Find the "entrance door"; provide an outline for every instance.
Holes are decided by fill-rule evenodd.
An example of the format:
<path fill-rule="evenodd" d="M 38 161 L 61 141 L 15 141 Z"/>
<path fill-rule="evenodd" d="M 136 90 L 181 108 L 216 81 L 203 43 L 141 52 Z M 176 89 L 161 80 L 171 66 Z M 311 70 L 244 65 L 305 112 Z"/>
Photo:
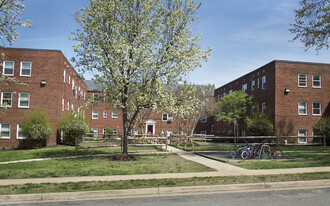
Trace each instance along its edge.
<path fill-rule="evenodd" d="M 147 133 L 150 134 L 154 134 L 153 127 L 155 125 L 147 125 Z"/>

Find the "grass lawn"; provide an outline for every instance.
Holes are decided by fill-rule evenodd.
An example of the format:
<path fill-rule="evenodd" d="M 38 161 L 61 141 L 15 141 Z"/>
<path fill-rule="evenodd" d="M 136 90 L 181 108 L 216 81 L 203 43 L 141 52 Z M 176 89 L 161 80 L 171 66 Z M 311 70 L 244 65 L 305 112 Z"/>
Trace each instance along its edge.
<path fill-rule="evenodd" d="M 46 148 L 30 150 L 18 150 L 0 151 L 0 162 L 3 162 L 19 160 L 33 159 L 42 158 L 50 158 L 57 157 L 74 156 L 75 154 L 75 148 L 70 146 L 57 146 L 59 147 L 51 148 Z M 121 151 L 120 147 L 113 147 L 109 148 L 99 148 L 83 149 L 79 149 L 78 151 L 78 155 L 86 155 L 103 154 L 107 154 L 120 153 Z M 129 152 L 156 152 L 158 151 L 156 147 L 129 147 Z"/>
<path fill-rule="evenodd" d="M 284 157 L 288 159 L 284 161 L 271 160 L 265 161 L 252 160 L 233 162 L 233 165 L 248 169 L 268 169 L 291 168 L 314 167 L 330 166 L 330 147 L 316 146 L 286 146 L 281 148 L 284 154 Z"/>
<path fill-rule="evenodd" d="M 205 166 L 185 160 L 177 155 L 171 154 L 153 154 L 151 155 L 136 155 L 138 161 L 113 161 L 108 157 L 87 157 L 74 159 L 54 160 L 49 160 L 34 162 L 17 163 L 1 165 L 0 175 L 0 179 L 9 179 L 32 178 L 61 177 L 86 176 L 96 176 L 119 175 L 147 174 L 168 173 L 204 172 L 213 171 L 213 170 Z"/>
<path fill-rule="evenodd" d="M 108 182 L 104 181 L 91 182 L 63 183 L 53 183 L 31 184 L 20 185 L 0 186 L 0 195 L 26 194 L 39 193 L 69 192 L 85 191 L 108 190 L 135 189 L 147 188 L 168 187 L 190 186 L 213 185 L 238 184 L 249 183 L 275 182 L 288 181 L 313 180 L 330 179 L 330 172 L 325 172 L 323 173 L 315 173 L 275 175 L 249 176 L 214 177 L 200 177 L 176 179 L 162 179 L 140 180 L 118 181 L 112 181 Z"/>

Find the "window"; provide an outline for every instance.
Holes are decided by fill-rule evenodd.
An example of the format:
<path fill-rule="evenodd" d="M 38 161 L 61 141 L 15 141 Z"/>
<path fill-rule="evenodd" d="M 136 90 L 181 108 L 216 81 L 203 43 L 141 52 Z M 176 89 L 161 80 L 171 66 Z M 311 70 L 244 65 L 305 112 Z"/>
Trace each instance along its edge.
<path fill-rule="evenodd" d="M 94 111 L 96 110 L 92 111 L 92 119 L 98 119 L 98 111 Z"/>
<path fill-rule="evenodd" d="M 264 101 L 261 106 L 261 113 L 264 114 L 266 107 L 266 103 Z"/>
<path fill-rule="evenodd" d="M 113 111 L 112 114 L 112 118 L 118 118 L 118 112 Z"/>
<path fill-rule="evenodd" d="M 0 139 L 10 139 L 10 124 L 6 123 L 0 123 Z"/>
<path fill-rule="evenodd" d="M 66 70 L 64 68 L 64 77 L 63 81 L 65 84 L 66 76 Z"/>
<path fill-rule="evenodd" d="M 307 130 L 305 129 L 301 130 L 298 130 L 298 134 L 299 138 L 298 139 L 298 143 L 307 143 L 307 136 L 306 138 L 307 134 Z"/>
<path fill-rule="evenodd" d="M 312 87 L 315 88 L 321 88 L 321 75 L 313 75 L 313 82 L 311 83 L 313 83 Z"/>
<path fill-rule="evenodd" d="M 31 62 L 21 62 L 21 65 L 20 76 L 24 76 L 29 77 L 31 76 L 31 72 L 32 64 Z"/>
<path fill-rule="evenodd" d="M 8 76 L 14 76 L 14 61 L 4 61 L 3 66 L 3 75 Z"/>
<path fill-rule="evenodd" d="M 245 114 L 246 114 L 247 107 L 246 109 L 246 107 L 242 107 L 242 113 Z"/>
<path fill-rule="evenodd" d="M 299 74 L 298 77 L 298 87 L 307 87 L 307 74 Z"/>
<path fill-rule="evenodd" d="M 234 90 L 229 90 L 228 94 L 231 94 L 233 91 Z"/>
<path fill-rule="evenodd" d="M 252 115 L 255 111 L 255 105 L 252 105 L 251 108 L 251 113 Z"/>
<path fill-rule="evenodd" d="M 307 102 L 299 102 L 298 105 L 298 114 L 301 115 L 307 115 Z"/>
<path fill-rule="evenodd" d="M 262 79 L 262 89 L 266 89 L 266 76 L 263 76 Z"/>
<path fill-rule="evenodd" d="M 242 85 L 242 90 L 245 94 L 247 90 L 247 84 L 243 84 L 245 85 Z"/>
<path fill-rule="evenodd" d="M 201 123 L 207 123 L 207 115 L 203 115 L 200 120 Z"/>
<path fill-rule="evenodd" d="M 173 121 L 173 117 L 172 114 L 163 114 L 162 117 L 162 121 Z"/>
<path fill-rule="evenodd" d="M 118 130 L 117 129 L 113 129 L 113 135 L 117 135 L 118 134 Z"/>
<path fill-rule="evenodd" d="M 313 115 L 318 116 L 322 115 L 321 114 L 321 103 L 319 102 L 313 102 Z"/>
<path fill-rule="evenodd" d="M 62 111 L 64 111 L 65 103 L 64 96 L 62 99 Z"/>
<path fill-rule="evenodd" d="M 252 91 L 255 90 L 255 81 L 254 79 L 251 83 L 251 89 Z"/>
<path fill-rule="evenodd" d="M 97 137 L 98 135 L 98 130 L 99 129 L 95 128 L 90 129 L 93 131 L 94 135 L 94 137 Z"/>
<path fill-rule="evenodd" d="M 218 95 L 217 98 L 217 102 L 221 101 L 220 100 L 220 95 Z"/>
<path fill-rule="evenodd" d="M 2 92 L 1 95 L 1 106 L 4 107 L 12 107 L 12 93 L 10 92 Z"/>
<path fill-rule="evenodd" d="M 67 108 L 65 109 L 69 110 L 70 108 L 70 100 L 68 100 L 67 104 Z"/>
<path fill-rule="evenodd" d="M 22 134 L 22 124 L 17 124 L 17 139 L 24 139 L 27 137 Z"/>
<path fill-rule="evenodd" d="M 258 90 L 260 88 L 259 84 L 260 86 L 260 81 L 258 77 L 257 82 L 257 86 Z"/>
<path fill-rule="evenodd" d="M 30 96 L 30 94 L 28 93 L 19 93 L 18 107 L 21 108 L 29 108 Z"/>
<path fill-rule="evenodd" d="M 94 93 L 93 96 L 94 100 L 97 101 L 99 100 L 99 94 L 98 93 Z"/>
<path fill-rule="evenodd" d="M 107 118 L 107 111 L 104 111 L 103 114 L 103 118 Z"/>

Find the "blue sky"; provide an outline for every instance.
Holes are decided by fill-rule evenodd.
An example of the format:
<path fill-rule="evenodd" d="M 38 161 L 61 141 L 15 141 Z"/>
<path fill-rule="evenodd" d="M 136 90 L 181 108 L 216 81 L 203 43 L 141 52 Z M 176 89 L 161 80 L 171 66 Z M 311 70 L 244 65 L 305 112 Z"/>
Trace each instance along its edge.
<path fill-rule="evenodd" d="M 294 21 L 294 9 L 299 8 L 299 0 L 293 0 L 204 0 L 199 11 L 199 20 L 192 25 L 194 32 L 203 34 L 203 44 L 205 48 L 208 46 L 212 48 L 212 52 L 208 62 L 204 63 L 202 67 L 195 70 L 187 77 L 188 81 L 198 84 L 205 84 L 210 83 L 218 87 L 235 79 L 274 60 L 286 60 L 330 63 L 330 54 L 328 50 L 321 50 L 318 56 L 314 48 L 305 52 L 302 44 L 298 41 L 293 43 L 289 42 L 293 37 L 288 30 Z M 62 50 L 67 59 L 71 59 L 75 54 L 72 48 L 73 42 L 68 39 L 71 35 L 69 31 L 74 31 L 77 27 L 73 15 L 77 10 L 89 4 L 87 0 L 25 0 L 24 3 L 26 7 L 22 15 L 23 19 L 31 19 L 33 22 L 31 28 L 19 28 L 18 30 L 21 34 L 20 39 L 13 44 L 12 47 L 32 48 L 43 49 L 55 49 Z M 85 74 L 86 79 L 90 79 L 91 75 Z"/>

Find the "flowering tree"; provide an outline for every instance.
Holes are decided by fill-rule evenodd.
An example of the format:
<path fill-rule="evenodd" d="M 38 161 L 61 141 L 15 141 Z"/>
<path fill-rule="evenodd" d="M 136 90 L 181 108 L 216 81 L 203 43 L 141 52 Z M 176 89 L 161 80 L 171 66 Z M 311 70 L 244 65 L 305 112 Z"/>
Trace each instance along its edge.
<path fill-rule="evenodd" d="M 190 85 L 185 82 L 184 84 L 178 86 L 175 93 L 175 97 L 174 106 L 170 105 L 169 111 L 175 115 L 176 115 L 178 119 L 177 123 L 180 131 L 184 131 L 183 130 L 187 131 L 190 136 L 192 135 L 202 115 L 206 115 L 209 113 L 215 102 L 213 97 L 214 85 Z"/>
<path fill-rule="evenodd" d="M 90 0 L 90 5 L 77 12 L 75 16 L 77 23 L 82 27 L 75 31 L 72 39 L 79 42 L 74 48 L 78 58 L 74 59 L 82 71 L 91 71 L 95 73 L 95 82 L 103 85 L 103 92 L 107 97 L 109 104 L 121 110 L 123 119 L 123 154 L 128 155 L 127 137 L 133 126 L 137 116 L 142 109 L 149 108 L 155 109 L 165 104 L 164 99 L 173 94 L 170 85 L 176 85 L 184 76 L 200 66 L 202 61 L 207 59 L 211 49 L 205 51 L 201 50 L 200 34 L 193 35 L 190 25 L 197 20 L 196 13 L 200 5 L 196 5 L 195 0 Z"/>
<path fill-rule="evenodd" d="M 289 29 L 291 33 L 296 35 L 293 40 L 299 39 L 304 45 L 307 50 L 312 47 L 316 46 L 316 52 L 323 48 L 328 49 L 329 45 L 328 39 L 330 34 L 330 17 L 329 19 L 330 11 L 330 0 L 300 0 L 300 6 L 302 7 L 295 11 L 295 23 L 291 25 L 293 28 Z"/>
<path fill-rule="evenodd" d="M 25 1 L 23 0 L 0 0 L 0 40 L 1 38 L 3 44 L 5 43 L 4 38 L 7 40 L 10 45 L 12 45 L 14 41 L 18 40 L 20 35 L 16 30 L 16 26 L 30 27 L 31 20 L 29 20 L 23 21 L 19 16 L 23 11 L 25 7 L 21 2 Z"/>

